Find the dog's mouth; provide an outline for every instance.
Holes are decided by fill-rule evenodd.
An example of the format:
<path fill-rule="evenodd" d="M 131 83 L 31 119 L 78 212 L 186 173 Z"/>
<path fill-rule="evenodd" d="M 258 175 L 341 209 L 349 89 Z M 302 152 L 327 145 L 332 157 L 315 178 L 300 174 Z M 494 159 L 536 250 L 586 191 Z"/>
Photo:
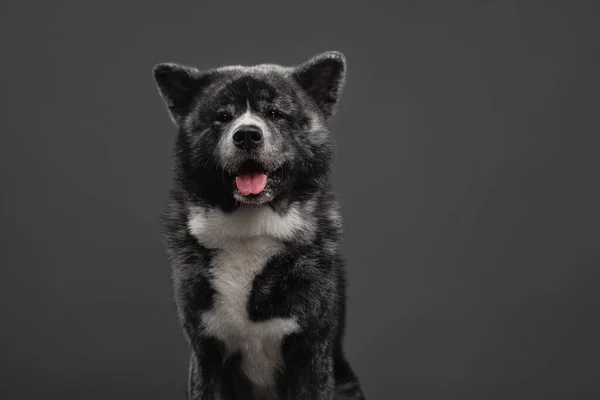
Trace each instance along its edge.
<path fill-rule="evenodd" d="M 250 160 L 243 163 L 237 173 L 235 179 L 236 186 L 239 192 L 244 196 L 257 195 L 263 192 L 267 185 L 268 175 L 264 168 L 257 162 Z"/>
<path fill-rule="evenodd" d="M 273 196 L 273 186 L 280 181 L 281 175 L 281 168 L 269 171 L 260 163 L 254 160 L 247 160 L 240 166 L 235 175 L 235 185 L 238 197 L 243 201 L 250 201 L 264 198 L 264 200 Z"/>

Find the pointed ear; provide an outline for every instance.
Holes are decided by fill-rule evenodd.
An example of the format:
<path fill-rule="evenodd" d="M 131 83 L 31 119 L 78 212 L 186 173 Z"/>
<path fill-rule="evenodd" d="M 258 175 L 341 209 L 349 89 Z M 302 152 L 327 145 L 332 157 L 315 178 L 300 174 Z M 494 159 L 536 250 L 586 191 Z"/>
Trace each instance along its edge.
<path fill-rule="evenodd" d="M 342 53 L 335 51 L 330 51 L 318 55 L 301 65 L 295 68 L 293 75 L 294 78 L 316 103 L 328 119 L 334 114 L 337 103 L 345 82 L 346 68 L 346 61 L 345 57 Z"/>
<path fill-rule="evenodd" d="M 153 73 L 159 92 L 164 100 L 169 111 L 170 117 L 178 125 L 189 112 L 195 97 L 199 92 L 203 83 L 203 74 L 198 70 L 194 68 L 172 63 L 161 63 L 153 66 Z"/>

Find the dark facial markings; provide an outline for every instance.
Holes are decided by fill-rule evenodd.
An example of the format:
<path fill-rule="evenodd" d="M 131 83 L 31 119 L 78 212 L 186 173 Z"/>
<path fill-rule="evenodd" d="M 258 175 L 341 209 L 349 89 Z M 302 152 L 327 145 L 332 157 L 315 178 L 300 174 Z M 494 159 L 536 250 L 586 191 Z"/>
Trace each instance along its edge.
<path fill-rule="evenodd" d="M 284 118 L 284 114 L 280 111 L 274 108 L 271 108 L 267 113 L 269 119 L 276 121 L 281 119 Z"/>
<path fill-rule="evenodd" d="M 220 123 L 225 123 L 230 122 L 233 118 L 233 114 L 229 111 L 223 110 L 221 111 L 217 111 L 216 115 L 215 113 L 214 121 Z"/>
<path fill-rule="evenodd" d="M 254 114 L 260 117 L 281 134 L 297 134 L 294 130 L 306 120 L 305 115 L 301 112 L 302 108 L 298 103 L 299 99 L 283 78 L 266 80 L 261 77 L 242 75 L 213 89 L 214 94 L 208 98 L 201 99 L 196 111 L 196 117 L 191 120 L 190 127 L 193 134 L 205 132 L 218 137 L 227 129 L 228 124 L 249 110 Z"/>
<path fill-rule="evenodd" d="M 290 201 L 290 196 L 301 197 L 312 192 L 322 176 L 327 175 L 330 149 L 328 143 L 312 144 L 311 120 L 310 115 L 313 110 L 307 105 L 305 97 L 294 84 L 282 76 L 261 76 L 253 72 L 242 74 L 237 72 L 233 74 L 226 73 L 198 97 L 194 113 L 188 117 L 182 139 L 186 144 L 179 147 L 186 153 L 181 155 L 191 190 L 198 192 L 198 196 L 226 208 L 234 205 L 233 199 L 235 187 L 235 166 L 239 162 L 239 155 L 223 158 L 219 145 L 235 120 L 248 111 L 260 118 L 270 127 L 270 147 L 276 149 L 267 154 L 263 162 L 278 166 L 278 175 L 273 175 L 269 184 L 273 194 L 272 206 L 279 201 Z"/>

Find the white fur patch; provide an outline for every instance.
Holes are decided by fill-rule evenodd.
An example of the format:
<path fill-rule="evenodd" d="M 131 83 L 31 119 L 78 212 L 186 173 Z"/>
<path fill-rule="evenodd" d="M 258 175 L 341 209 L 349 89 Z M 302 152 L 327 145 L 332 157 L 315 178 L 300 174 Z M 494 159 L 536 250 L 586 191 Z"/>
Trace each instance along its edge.
<path fill-rule="evenodd" d="M 245 113 L 241 115 L 232 123 L 231 127 L 228 132 L 228 136 L 231 136 L 234 132 L 238 130 L 239 127 L 246 125 L 251 125 L 259 127 L 264 133 L 269 133 L 268 128 L 263 119 L 256 115 L 251 112 L 248 107 Z"/>
<path fill-rule="evenodd" d="M 250 206 L 240 208 L 231 213 L 225 213 L 220 210 L 212 208 L 195 207 L 191 210 L 188 225 L 189 230 L 204 246 L 215 249 L 223 249 L 235 244 L 238 240 L 262 237 L 267 237 L 278 240 L 300 240 L 307 237 L 311 237 L 315 230 L 315 223 L 311 216 L 315 206 L 314 202 L 310 201 L 302 206 L 293 204 L 285 214 L 279 214 L 268 206 L 254 207 Z"/>
<path fill-rule="evenodd" d="M 259 388 L 267 389 L 273 385 L 274 373 L 281 361 L 280 343 L 284 337 L 301 329 L 294 318 L 275 318 L 267 321 L 255 322 L 249 319 L 247 307 L 254 279 L 264 268 L 269 259 L 284 249 L 283 240 L 300 240 L 311 236 L 315 229 L 314 221 L 310 217 L 315 206 L 314 202 L 310 201 L 302 205 L 293 204 L 285 214 L 277 213 L 267 206 L 257 207 L 242 207 L 231 213 L 225 213 L 217 209 L 200 207 L 195 207 L 190 210 L 188 229 L 202 245 L 218 250 L 211 262 L 211 282 L 216 292 L 213 307 L 202 315 L 204 332 L 223 341 L 230 353 L 238 351 L 242 352 L 242 368 L 247 377 Z"/>
<path fill-rule="evenodd" d="M 222 340 L 231 353 L 238 351 L 242 352 L 242 370 L 257 387 L 270 387 L 273 382 L 273 375 L 281 361 L 280 344 L 285 336 L 300 329 L 294 318 L 275 318 L 267 321 L 253 322 L 248 318 L 247 305 L 255 276 L 261 272 L 269 258 L 281 250 L 281 245 L 272 239 L 258 238 L 241 242 L 219 252 L 212 260 L 212 284 L 216 292 L 212 309 L 203 314 L 202 319 L 206 333 Z"/>

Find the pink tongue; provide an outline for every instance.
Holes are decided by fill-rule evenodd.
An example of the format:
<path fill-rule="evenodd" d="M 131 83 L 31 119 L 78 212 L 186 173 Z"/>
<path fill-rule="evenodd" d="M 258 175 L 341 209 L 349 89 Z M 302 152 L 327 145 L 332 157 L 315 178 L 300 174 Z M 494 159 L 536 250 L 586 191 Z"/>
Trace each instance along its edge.
<path fill-rule="evenodd" d="M 255 173 L 242 175 L 236 177 L 236 185 L 239 191 L 245 196 L 252 194 L 258 194 L 262 192 L 265 188 L 267 181 L 267 175 L 263 173 Z"/>

